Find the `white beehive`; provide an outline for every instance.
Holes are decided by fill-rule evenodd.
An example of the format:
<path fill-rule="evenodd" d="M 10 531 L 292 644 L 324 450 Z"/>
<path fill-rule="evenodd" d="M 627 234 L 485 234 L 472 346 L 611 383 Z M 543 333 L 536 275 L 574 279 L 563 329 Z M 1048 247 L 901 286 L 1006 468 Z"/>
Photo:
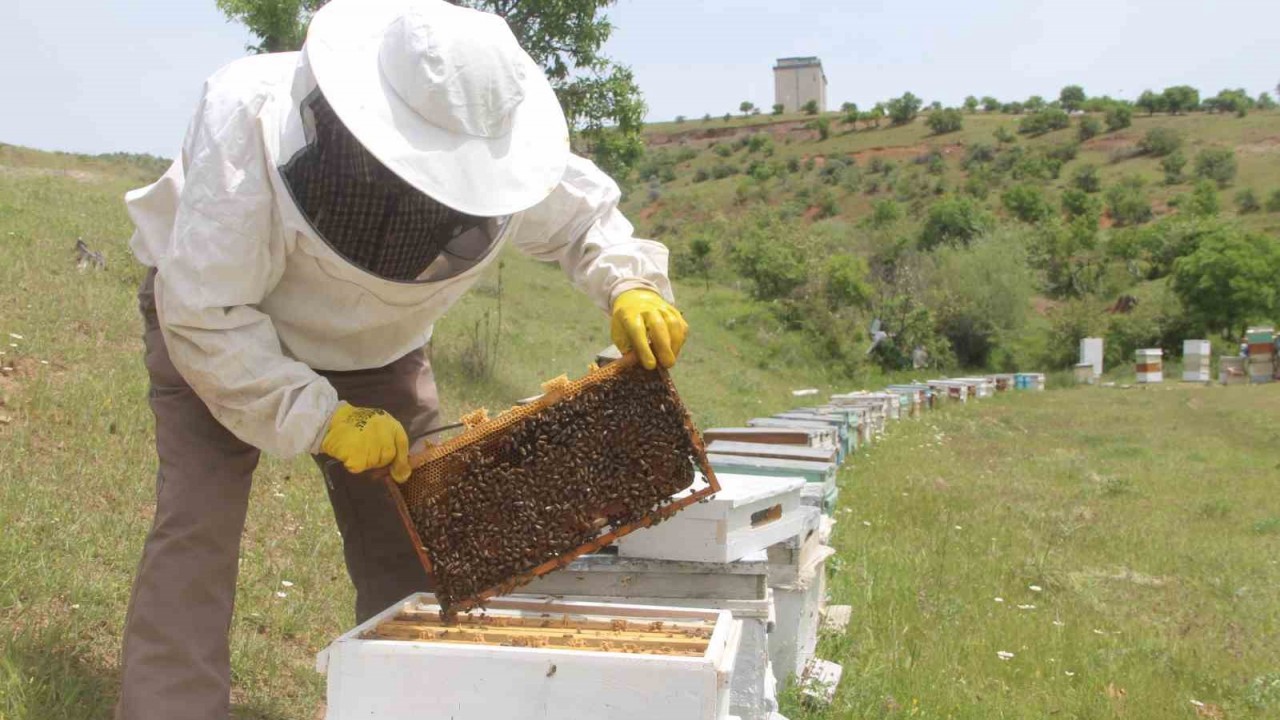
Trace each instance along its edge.
<path fill-rule="evenodd" d="M 729 691 L 742 628 L 727 611 L 510 598 L 491 599 L 481 622 L 462 617 L 462 625 L 442 626 L 433 596 L 416 593 L 340 637 L 317 655 L 317 670 L 328 677 L 326 720 L 489 720 L 493 718 L 555 720 L 590 718 L 641 720 L 663 717 L 715 720 L 729 717 Z"/>
<path fill-rule="evenodd" d="M 986 377 L 964 377 L 962 378 L 955 378 L 956 381 L 965 383 L 969 388 L 969 398 L 983 399 L 991 397 L 995 391 L 994 383 Z"/>
<path fill-rule="evenodd" d="M 841 430 L 840 425 L 834 422 L 810 419 L 792 419 L 776 417 L 752 418 L 746 422 L 747 427 L 768 428 L 779 428 L 824 430 L 832 434 L 835 439 L 841 461 L 851 451 L 850 440 L 845 432 Z"/>
<path fill-rule="evenodd" d="M 778 683 L 786 682 L 791 675 L 800 675 L 816 651 L 822 606 L 825 596 L 825 562 L 834 553 L 833 549 L 821 543 L 821 538 L 815 532 L 799 547 L 799 552 L 790 558 L 780 558 L 779 566 L 770 568 L 770 578 L 778 578 L 779 582 L 770 581 L 774 600 L 776 620 L 774 630 L 769 639 L 770 657 Z"/>
<path fill-rule="evenodd" d="M 1082 364 L 1088 364 L 1092 366 L 1095 378 L 1099 377 L 1104 373 L 1103 358 L 1103 348 L 1104 346 L 1102 338 L 1082 338 L 1080 342 L 1080 353 L 1079 362 Z"/>
<path fill-rule="evenodd" d="M 615 543 L 619 557 L 725 563 L 732 562 L 796 535 L 802 530 L 801 491 L 806 482 L 800 477 L 774 477 L 716 473 L 722 489 L 707 501 L 693 504 L 660 524 L 624 536 Z M 706 485 L 700 477 L 683 495 Z"/>
<path fill-rule="evenodd" d="M 825 493 L 836 487 L 836 465 L 832 463 L 727 455 L 710 453 L 706 456 L 717 476 L 723 473 L 777 477 L 795 476 L 803 478 L 806 482 L 820 485 Z"/>
<path fill-rule="evenodd" d="M 931 387 L 936 389 L 950 400 L 962 402 L 966 402 L 970 396 L 970 388 L 967 383 L 950 380 L 931 380 L 926 383 Z"/>
<path fill-rule="evenodd" d="M 704 442 L 709 443 L 719 440 L 738 442 L 748 442 L 781 445 L 798 445 L 804 447 L 830 448 L 837 449 L 836 432 L 829 428 L 817 429 L 789 428 L 743 427 L 741 428 L 713 428 L 702 431 Z"/>
<path fill-rule="evenodd" d="M 1183 372 L 1182 380 L 1186 382 L 1197 382 L 1206 383 L 1211 381 L 1211 353 L 1210 342 L 1206 340 L 1185 340 L 1183 347 L 1183 356 L 1182 360 Z"/>
<path fill-rule="evenodd" d="M 1163 379 L 1162 350 L 1158 348 L 1152 349 L 1140 349 L 1135 352 L 1135 362 L 1136 378 L 1138 383 L 1161 383 Z"/>
<path fill-rule="evenodd" d="M 767 443 L 745 442 L 722 440 L 713 440 L 707 444 L 706 451 L 710 453 L 795 460 L 802 460 L 814 462 L 837 462 L 836 448 L 815 448 L 793 445 L 780 445 Z"/>

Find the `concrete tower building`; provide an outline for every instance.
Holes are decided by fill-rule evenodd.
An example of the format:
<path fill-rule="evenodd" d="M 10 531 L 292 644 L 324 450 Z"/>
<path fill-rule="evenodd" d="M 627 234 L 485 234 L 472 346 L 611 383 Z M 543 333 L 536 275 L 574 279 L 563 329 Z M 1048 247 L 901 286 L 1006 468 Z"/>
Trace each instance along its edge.
<path fill-rule="evenodd" d="M 826 96 L 827 80 L 819 58 L 814 57 L 779 58 L 774 66 L 775 86 L 775 104 L 782 104 L 786 113 L 797 112 L 809 101 L 816 101 L 820 113 L 826 111 Z"/>

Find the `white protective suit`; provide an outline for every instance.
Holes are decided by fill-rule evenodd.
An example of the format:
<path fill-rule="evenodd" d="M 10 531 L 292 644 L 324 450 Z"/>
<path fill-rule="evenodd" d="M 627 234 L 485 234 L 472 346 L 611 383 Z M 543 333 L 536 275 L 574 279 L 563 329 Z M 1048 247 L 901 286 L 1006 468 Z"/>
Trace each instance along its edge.
<path fill-rule="evenodd" d="M 540 204 L 502 220 L 494 242 L 460 267 L 444 253 L 414 283 L 385 279 L 347 261 L 320 238 L 292 201 L 278 167 L 306 144 L 298 107 L 316 86 L 303 52 L 252 56 L 230 64 L 209 79 L 186 136 L 181 156 L 155 184 L 130 192 L 125 199 L 136 230 L 130 245 L 140 262 L 157 268 L 156 299 L 162 330 L 173 363 L 218 420 L 243 441 L 279 456 L 317 451 L 338 400 L 335 389 L 311 368 L 341 371 L 381 367 L 426 344 L 434 324 L 475 281 L 508 240 L 535 259 L 558 262 L 572 282 L 607 312 L 618 293 L 635 288 L 649 288 L 672 300 L 664 245 L 633 237 L 633 227 L 616 208 L 621 194 L 616 184 L 589 161 L 572 155 L 560 184 Z"/>

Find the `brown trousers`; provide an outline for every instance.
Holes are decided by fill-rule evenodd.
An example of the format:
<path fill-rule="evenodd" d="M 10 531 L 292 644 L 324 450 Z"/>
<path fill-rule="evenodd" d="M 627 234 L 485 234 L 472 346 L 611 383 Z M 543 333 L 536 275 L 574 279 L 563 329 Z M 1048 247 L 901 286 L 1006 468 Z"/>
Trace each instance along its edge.
<path fill-rule="evenodd" d="M 155 314 L 153 269 L 138 293 L 145 329 L 145 363 L 150 376 L 150 402 L 156 421 L 156 446 L 159 459 L 154 522 L 146 540 L 127 613 L 123 635 L 121 695 L 116 710 L 116 720 L 226 720 L 230 709 L 230 658 L 228 634 L 232 618 L 241 535 L 244 527 L 252 477 L 261 453 L 221 426 L 171 363 Z M 343 542 L 346 567 L 356 590 L 356 618 L 361 622 L 413 592 L 429 589 L 429 583 L 382 483 L 349 474 L 341 465 L 318 459 Z M 438 420 L 437 398 L 432 372 L 425 354 L 419 350 L 383 368 L 349 372 L 322 372 L 343 399 L 354 405 L 383 408 L 403 423 L 411 438 L 423 435 Z"/>

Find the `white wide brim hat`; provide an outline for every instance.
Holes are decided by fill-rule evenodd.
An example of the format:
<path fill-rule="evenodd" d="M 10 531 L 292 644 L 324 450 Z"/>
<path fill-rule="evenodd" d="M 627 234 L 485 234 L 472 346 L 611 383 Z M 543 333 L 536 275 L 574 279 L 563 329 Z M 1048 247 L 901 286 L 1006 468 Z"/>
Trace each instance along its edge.
<path fill-rule="evenodd" d="M 557 99 L 541 68 L 520 47 L 504 21 L 498 16 L 451 5 L 443 0 L 333 0 L 313 16 L 304 49 L 320 89 L 344 125 L 378 160 L 414 187 L 442 203 L 470 215 L 494 217 L 526 210 L 546 198 L 560 183 L 570 153 L 567 124 Z"/>

